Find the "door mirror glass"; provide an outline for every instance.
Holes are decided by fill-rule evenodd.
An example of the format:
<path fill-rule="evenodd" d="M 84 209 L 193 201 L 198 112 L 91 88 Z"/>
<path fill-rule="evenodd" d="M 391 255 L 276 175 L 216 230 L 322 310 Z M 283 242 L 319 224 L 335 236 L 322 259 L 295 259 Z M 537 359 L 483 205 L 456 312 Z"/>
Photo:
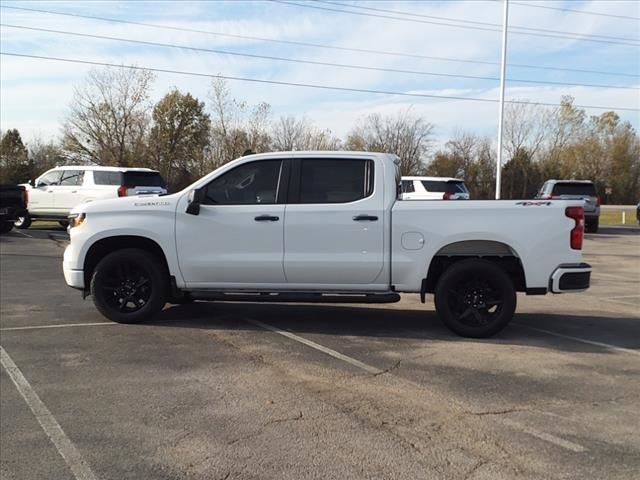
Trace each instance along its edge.
<path fill-rule="evenodd" d="M 200 206 L 204 199 L 206 191 L 204 187 L 192 190 L 189 194 L 189 202 L 186 211 L 186 213 L 193 215 L 199 215 L 200 211 Z"/>

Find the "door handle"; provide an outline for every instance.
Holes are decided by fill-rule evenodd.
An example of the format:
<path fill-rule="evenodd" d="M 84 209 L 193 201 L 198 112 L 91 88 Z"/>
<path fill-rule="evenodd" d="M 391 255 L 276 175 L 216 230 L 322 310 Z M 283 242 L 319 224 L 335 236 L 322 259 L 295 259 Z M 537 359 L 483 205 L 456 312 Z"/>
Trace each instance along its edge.
<path fill-rule="evenodd" d="M 276 216 L 266 215 L 259 215 L 261 216 L 257 216 L 253 219 L 256 221 L 278 221 L 280 217 Z"/>
<path fill-rule="evenodd" d="M 70 192 L 72 193 L 77 193 L 77 190 L 73 190 L 73 191 Z"/>
<path fill-rule="evenodd" d="M 356 215 L 358 216 L 354 216 L 353 219 L 355 221 L 376 221 L 378 220 L 378 216 L 364 215 Z"/>

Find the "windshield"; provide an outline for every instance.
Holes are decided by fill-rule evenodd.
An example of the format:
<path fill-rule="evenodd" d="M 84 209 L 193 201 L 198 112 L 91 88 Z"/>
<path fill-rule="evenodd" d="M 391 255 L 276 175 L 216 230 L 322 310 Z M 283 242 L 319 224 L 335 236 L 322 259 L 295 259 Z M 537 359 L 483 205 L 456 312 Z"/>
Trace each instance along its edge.
<path fill-rule="evenodd" d="M 456 193 L 468 193 L 468 190 L 466 186 L 463 181 L 445 181 L 423 180 L 422 183 L 426 190 L 431 192 Z"/>

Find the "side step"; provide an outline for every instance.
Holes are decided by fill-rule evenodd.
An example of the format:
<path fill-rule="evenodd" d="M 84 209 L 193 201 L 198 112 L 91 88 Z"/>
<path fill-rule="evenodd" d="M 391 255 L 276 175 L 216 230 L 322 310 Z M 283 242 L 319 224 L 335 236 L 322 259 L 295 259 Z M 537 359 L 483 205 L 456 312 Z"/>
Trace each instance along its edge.
<path fill-rule="evenodd" d="M 238 292 L 227 292 L 200 290 L 190 290 L 188 292 L 193 299 L 200 300 L 216 301 L 239 302 L 262 302 L 310 303 L 352 303 L 356 304 L 361 303 L 373 304 L 378 303 L 392 303 L 399 302 L 401 298 L 398 293 L 369 293 L 365 294 L 345 293 L 283 292 L 258 292 L 254 293 Z"/>

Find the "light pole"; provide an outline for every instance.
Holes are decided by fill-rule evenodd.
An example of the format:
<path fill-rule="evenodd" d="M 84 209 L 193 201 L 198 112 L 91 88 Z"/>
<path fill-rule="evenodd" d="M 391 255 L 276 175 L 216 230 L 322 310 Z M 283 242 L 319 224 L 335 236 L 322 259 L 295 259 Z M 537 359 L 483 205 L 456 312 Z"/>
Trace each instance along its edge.
<path fill-rule="evenodd" d="M 495 198 L 500 200 L 501 188 L 502 147 L 503 131 L 504 101 L 505 77 L 506 66 L 507 44 L 508 7 L 508 0 L 504 0 L 503 26 L 502 43 L 501 68 L 500 85 L 499 121 L 498 130 L 498 146 L 496 172 L 496 189 Z"/>

